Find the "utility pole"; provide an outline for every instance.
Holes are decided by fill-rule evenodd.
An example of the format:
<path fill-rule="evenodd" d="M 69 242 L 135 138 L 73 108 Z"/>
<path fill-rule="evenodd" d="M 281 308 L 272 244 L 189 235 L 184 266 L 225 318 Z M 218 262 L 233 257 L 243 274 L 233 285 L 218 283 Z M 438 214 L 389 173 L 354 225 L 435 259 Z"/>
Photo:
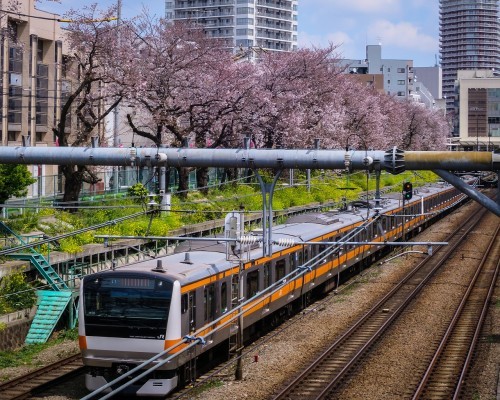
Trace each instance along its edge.
<path fill-rule="evenodd" d="M 113 110 L 114 114 L 113 113 L 114 118 L 113 129 L 113 147 L 119 147 L 118 138 L 119 111 L 119 105 L 116 105 L 115 109 Z M 121 41 L 120 25 L 121 27 L 121 20 L 122 0 L 117 0 L 117 20 L 116 24 L 117 32 L 117 44 L 119 48 Z M 116 194 L 119 190 L 119 176 L 118 166 L 113 166 L 113 175 L 114 191 Z"/>

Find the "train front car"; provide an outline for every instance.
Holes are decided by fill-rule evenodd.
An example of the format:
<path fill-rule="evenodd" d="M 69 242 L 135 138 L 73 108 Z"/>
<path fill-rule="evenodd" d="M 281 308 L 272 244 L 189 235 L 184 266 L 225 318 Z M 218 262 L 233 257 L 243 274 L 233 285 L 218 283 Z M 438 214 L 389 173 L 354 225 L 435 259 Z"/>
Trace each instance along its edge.
<path fill-rule="evenodd" d="M 180 337 L 180 283 L 162 273 L 147 271 L 136 271 L 114 270 L 89 275 L 84 278 L 80 290 L 79 324 L 80 347 L 84 363 L 90 371 L 86 374 L 86 388 L 92 392 L 161 352 Z M 128 387 L 126 392 L 140 396 L 164 396 L 177 386 L 177 378 L 174 365 L 167 363 L 145 378 Z"/>

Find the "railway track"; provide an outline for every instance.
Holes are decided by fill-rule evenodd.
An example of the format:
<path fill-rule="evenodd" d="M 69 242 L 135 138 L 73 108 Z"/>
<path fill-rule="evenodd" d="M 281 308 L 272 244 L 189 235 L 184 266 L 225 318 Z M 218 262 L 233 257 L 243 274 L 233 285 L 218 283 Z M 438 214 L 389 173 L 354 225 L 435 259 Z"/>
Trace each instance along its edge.
<path fill-rule="evenodd" d="M 274 399 L 278 400 L 285 399 L 318 399 L 327 398 L 343 384 L 355 370 L 363 358 L 403 311 L 457 247 L 464 241 L 468 233 L 475 228 L 486 211 L 477 206 L 470 216 L 447 238 L 448 246 L 439 248 L 433 257 L 427 257 L 408 275 L 369 311 L 353 326 L 346 332 L 297 377 L 286 386 Z"/>
<path fill-rule="evenodd" d="M 31 397 L 34 392 L 50 383 L 66 379 L 80 373 L 84 368 L 82 361 L 81 354 L 78 353 L 32 372 L 28 374 L 0 384 L 0 400 L 26 399 Z"/>
<path fill-rule="evenodd" d="M 476 346 L 498 275 L 500 266 L 500 240 L 499 235 L 500 225 L 491 239 L 486 252 L 458 307 L 455 312 L 447 330 L 439 344 L 424 374 L 414 394 L 413 399 L 427 398 L 438 399 L 458 399 L 463 394 L 461 389 L 467 373 L 469 365 L 473 357 Z"/>

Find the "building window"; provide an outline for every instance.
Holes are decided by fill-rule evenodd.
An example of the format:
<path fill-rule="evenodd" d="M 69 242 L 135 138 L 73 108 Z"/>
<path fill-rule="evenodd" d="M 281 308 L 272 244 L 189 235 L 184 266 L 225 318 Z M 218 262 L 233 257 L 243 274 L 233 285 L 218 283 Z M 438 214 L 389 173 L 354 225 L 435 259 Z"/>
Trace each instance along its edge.
<path fill-rule="evenodd" d="M 405 85 L 405 80 L 399 80 L 397 81 L 398 85 Z"/>
<path fill-rule="evenodd" d="M 253 18 L 237 18 L 236 21 L 237 25 L 253 25 L 254 23 L 254 22 Z"/>
<path fill-rule="evenodd" d="M 405 68 L 398 68 L 397 71 L 399 73 L 405 73 Z"/>
<path fill-rule="evenodd" d="M 253 35 L 254 32 L 253 29 L 236 29 L 236 35 L 242 36 L 247 35 Z"/>
<path fill-rule="evenodd" d="M 8 141 L 13 141 L 11 142 L 18 141 L 18 138 L 19 132 L 12 131 L 8 131 Z"/>
<path fill-rule="evenodd" d="M 250 7 L 238 7 L 237 10 L 237 14 L 252 14 L 254 13 L 254 9 Z"/>

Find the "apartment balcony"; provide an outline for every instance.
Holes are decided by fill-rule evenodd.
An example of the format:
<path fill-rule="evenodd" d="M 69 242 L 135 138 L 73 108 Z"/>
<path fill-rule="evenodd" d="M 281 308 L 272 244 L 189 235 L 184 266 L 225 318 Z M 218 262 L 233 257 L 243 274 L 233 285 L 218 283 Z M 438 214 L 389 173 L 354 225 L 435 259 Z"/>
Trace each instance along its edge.
<path fill-rule="evenodd" d="M 257 39 L 256 41 L 257 47 L 262 47 L 262 48 L 274 51 L 291 51 L 292 48 L 290 43 L 284 42 L 274 42 L 267 39 Z"/>
<path fill-rule="evenodd" d="M 292 39 L 292 35 L 278 32 L 263 31 L 259 29 L 258 29 L 256 34 L 256 38 L 270 39 L 274 40 L 285 41 L 291 41 Z"/>
<path fill-rule="evenodd" d="M 270 21 L 263 18 L 257 18 L 256 25 L 258 27 L 260 27 L 282 31 L 292 31 L 292 24 L 290 23 L 285 23 L 278 21 L 272 20 Z"/>
<path fill-rule="evenodd" d="M 270 11 L 267 9 L 257 8 L 257 12 L 256 13 L 257 17 L 263 17 L 268 19 L 272 19 L 279 20 L 292 21 L 292 17 L 291 13 L 283 12 L 279 12 Z"/>
<path fill-rule="evenodd" d="M 269 0 L 257 0 L 257 6 L 261 6 L 269 8 L 271 8 L 279 10 L 287 10 L 291 11 L 292 9 L 292 4 L 291 0 L 289 1 L 279 1 Z"/>
<path fill-rule="evenodd" d="M 207 10 L 185 11 L 175 11 L 175 19 L 196 20 L 202 20 L 208 18 L 219 17 L 217 18 L 229 17 L 229 16 L 233 17 L 234 15 L 233 9 L 225 9 L 219 10 L 217 9 L 211 10 Z"/>
<path fill-rule="evenodd" d="M 235 0 L 180 0 L 176 1 L 175 0 L 174 9 L 183 9 L 202 8 L 211 7 L 230 6 L 234 6 Z"/>

